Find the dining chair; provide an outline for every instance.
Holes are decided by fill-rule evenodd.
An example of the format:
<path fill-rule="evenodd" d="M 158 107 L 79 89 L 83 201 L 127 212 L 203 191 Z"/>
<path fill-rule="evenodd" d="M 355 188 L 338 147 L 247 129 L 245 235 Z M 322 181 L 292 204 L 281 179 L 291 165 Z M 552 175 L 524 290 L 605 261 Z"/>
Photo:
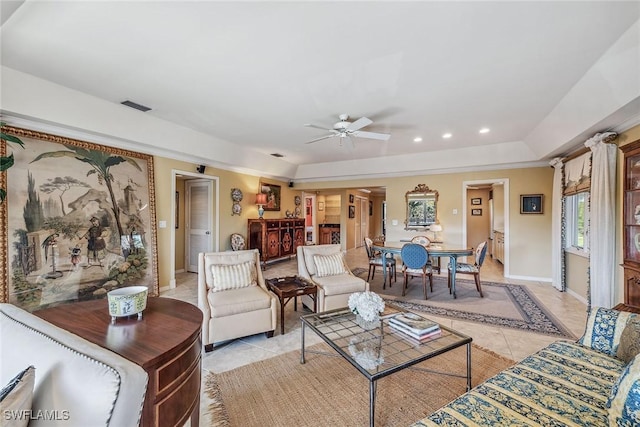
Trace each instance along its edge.
<path fill-rule="evenodd" d="M 245 240 L 244 236 L 238 233 L 232 233 L 230 237 L 231 247 L 233 251 L 245 250 L 246 249 L 245 244 Z"/>
<path fill-rule="evenodd" d="M 375 271 L 376 267 L 387 268 L 390 272 L 397 283 L 396 268 L 396 259 L 392 256 L 388 256 L 383 259 L 383 255 L 374 251 L 372 247 L 373 243 L 372 239 L 367 237 L 364 239 L 365 247 L 369 261 L 369 269 L 367 281 L 372 280 L 375 275 Z M 389 278 L 389 286 L 391 286 L 391 281 Z"/>
<path fill-rule="evenodd" d="M 415 236 L 411 239 L 411 243 L 420 244 L 427 247 L 431 244 L 431 240 L 427 236 L 419 235 Z M 429 264 L 434 272 L 440 273 L 440 262 L 439 257 L 434 258 L 430 256 L 429 260 Z"/>
<path fill-rule="evenodd" d="M 431 291 L 433 286 L 433 276 L 431 266 L 428 264 L 429 260 L 429 256 L 428 251 L 424 245 L 415 243 L 406 243 L 401 250 L 401 256 L 403 263 L 403 270 L 404 282 L 402 295 L 405 296 L 410 276 L 411 277 L 422 277 L 424 295 L 425 301 L 427 298 L 427 284 L 426 279 L 428 275 Z"/>
<path fill-rule="evenodd" d="M 476 246 L 475 252 L 475 260 L 474 264 L 464 263 L 457 263 L 456 270 L 456 274 L 473 274 L 477 291 L 480 293 L 480 297 L 483 297 L 480 278 L 480 269 L 486 256 L 487 246 L 487 242 L 485 241 Z M 451 294 L 451 272 L 452 268 L 450 263 L 448 269 L 448 285 Z"/>

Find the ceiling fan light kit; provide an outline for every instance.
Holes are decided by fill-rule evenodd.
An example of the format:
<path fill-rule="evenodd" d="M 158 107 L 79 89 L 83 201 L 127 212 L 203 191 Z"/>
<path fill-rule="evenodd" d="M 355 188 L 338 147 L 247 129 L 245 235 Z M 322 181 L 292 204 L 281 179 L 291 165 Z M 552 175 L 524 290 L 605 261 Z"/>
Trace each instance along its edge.
<path fill-rule="evenodd" d="M 348 121 L 349 117 L 346 113 L 339 116 L 339 121 L 334 124 L 332 128 L 323 127 L 312 124 L 305 124 L 305 126 L 319 129 L 331 132 L 330 133 L 306 142 L 306 144 L 314 143 L 326 139 L 334 137 L 340 137 L 340 145 L 346 145 L 350 150 L 354 148 L 352 137 L 381 140 L 386 141 L 390 138 L 390 134 L 386 134 L 374 132 L 362 131 L 361 129 L 373 123 L 369 118 L 363 117 L 353 122 Z"/>

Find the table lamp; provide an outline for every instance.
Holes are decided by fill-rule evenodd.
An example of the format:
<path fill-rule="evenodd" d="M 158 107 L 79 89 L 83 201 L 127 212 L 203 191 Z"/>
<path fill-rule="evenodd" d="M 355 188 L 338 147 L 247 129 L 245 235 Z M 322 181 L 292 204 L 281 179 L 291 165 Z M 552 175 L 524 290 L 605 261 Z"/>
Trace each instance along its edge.
<path fill-rule="evenodd" d="M 443 228 L 442 227 L 440 224 L 432 224 L 430 227 L 430 231 L 432 231 L 434 235 L 434 241 L 440 242 L 441 240 L 439 236 L 439 232 L 441 232 Z"/>
<path fill-rule="evenodd" d="M 259 219 L 263 219 L 264 210 L 263 205 L 267 204 L 267 195 L 263 193 L 261 193 L 256 195 L 256 203 L 259 207 L 258 209 Z"/>

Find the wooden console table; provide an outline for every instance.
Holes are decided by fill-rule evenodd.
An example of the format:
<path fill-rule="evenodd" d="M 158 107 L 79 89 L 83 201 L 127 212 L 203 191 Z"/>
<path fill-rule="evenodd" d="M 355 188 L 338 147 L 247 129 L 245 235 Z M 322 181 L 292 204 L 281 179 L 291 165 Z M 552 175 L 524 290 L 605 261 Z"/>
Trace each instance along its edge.
<path fill-rule="evenodd" d="M 142 415 L 141 426 L 183 426 L 189 418 L 191 425 L 197 427 L 199 422 L 201 371 L 201 337 L 202 313 L 195 305 L 169 298 L 149 297 L 141 320 L 137 320 L 137 316 L 118 318 L 112 326 L 106 298 L 61 305 L 37 311 L 33 314 L 102 347 L 106 348 L 141 366 L 148 373 L 149 379 Z"/>

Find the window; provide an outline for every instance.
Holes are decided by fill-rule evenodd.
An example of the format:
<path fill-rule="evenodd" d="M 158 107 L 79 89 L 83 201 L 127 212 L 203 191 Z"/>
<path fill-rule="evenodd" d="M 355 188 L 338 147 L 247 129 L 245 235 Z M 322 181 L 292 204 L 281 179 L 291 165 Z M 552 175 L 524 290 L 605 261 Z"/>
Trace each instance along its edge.
<path fill-rule="evenodd" d="M 565 203 L 566 213 L 565 217 L 566 233 L 566 244 L 567 248 L 573 248 L 579 251 L 589 253 L 588 233 L 589 229 L 589 213 L 588 202 L 589 192 L 581 192 L 565 197 Z"/>

